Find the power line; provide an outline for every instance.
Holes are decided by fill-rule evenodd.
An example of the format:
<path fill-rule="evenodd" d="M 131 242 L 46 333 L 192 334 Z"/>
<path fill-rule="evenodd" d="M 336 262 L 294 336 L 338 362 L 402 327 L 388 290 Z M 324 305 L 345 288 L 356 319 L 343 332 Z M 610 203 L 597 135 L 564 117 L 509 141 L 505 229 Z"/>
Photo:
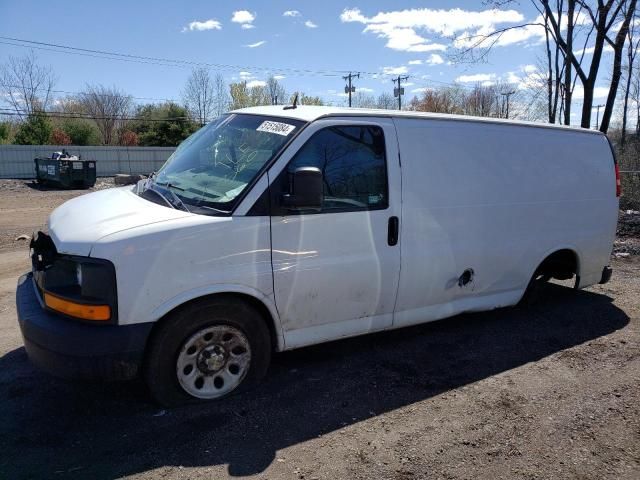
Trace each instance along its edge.
<path fill-rule="evenodd" d="M 27 48 L 43 49 L 60 53 L 77 54 L 115 60 L 122 60 L 140 63 L 153 63 L 168 66 L 181 66 L 186 67 L 203 66 L 225 70 L 243 70 L 269 72 L 279 72 L 300 75 L 332 76 L 340 76 L 349 72 L 340 70 L 300 69 L 285 67 L 265 67 L 215 63 L 148 56 L 102 50 L 98 50 L 76 47 L 68 45 L 50 43 L 11 37 L 0 36 L 0 43 Z M 369 75 L 385 75 L 375 72 L 365 72 Z M 21 44 L 8 42 L 20 42 Z"/>
<path fill-rule="evenodd" d="M 28 90 L 39 91 L 47 91 L 55 93 L 60 93 L 70 95 L 82 95 L 87 94 L 87 92 L 75 91 L 60 90 L 54 89 L 49 89 L 45 87 L 27 87 Z M 176 99 L 168 98 L 140 97 L 133 96 L 126 94 L 122 94 L 125 96 L 138 100 L 143 100 L 160 101 L 167 102 L 180 103 L 180 101 Z M 123 95 L 100 93 L 91 92 L 91 94 L 100 97 L 118 97 Z M 22 89 L 24 86 L 16 85 L 6 85 L 7 88 Z"/>
<path fill-rule="evenodd" d="M 196 66 L 203 66 L 223 70 L 259 72 L 266 73 L 285 73 L 292 76 L 322 76 L 331 77 L 340 76 L 347 79 L 343 74 L 351 75 L 351 72 L 342 70 L 316 69 L 300 69 L 284 67 L 266 67 L 242 65 L 215 63 L 158 57 L 103 50 L 90 49 L 61 44 L 50 43 L 12 37 L 0 36 L 0 44 L 3 44 L 26 48 L 31 48 L 65 54 L 79 55 L 102 59 L 123 61 L 135 63 L 174 67 L 185 67 L 192 68 Z M 387 77 L 393 75 L 388 73 L 359 71 L 358 75 L 374 78 Z M 456 82 L 447 82 L 436 80 L 427 80 L 431 83 L 464 88 L 475 88 Z M 163 100 L 176 101 L 171 99 L 157 99 L 141 97 L 132 97 L 143 100 Z M 397 78 L 392 80 L 396 82 Z"/>
<path fill-rule="evenodd" d="M 45 111 L 39 111 L 34 114 L 41 114 L 51 118 L 72 119 L 97 120 L 137 121 L 161 122 L 185 120 L 194 120 L 188 116 L 167 117 L 159 119 L 155 118 L 111 116 L 107 115 L 103 116 L 93 116 L 89 114 L 65 112 Z M 16 110 L 10 109 L 0 108 L 0 116 L 21 116 L 28 115 L 29 111 L 21 109 Z"/>

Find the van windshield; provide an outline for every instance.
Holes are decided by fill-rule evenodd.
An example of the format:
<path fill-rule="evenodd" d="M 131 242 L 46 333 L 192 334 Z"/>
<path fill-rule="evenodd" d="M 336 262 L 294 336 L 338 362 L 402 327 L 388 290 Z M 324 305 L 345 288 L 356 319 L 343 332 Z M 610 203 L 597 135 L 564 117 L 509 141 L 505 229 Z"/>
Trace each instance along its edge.
<path fill-rule="evenodd" d="M 154 177 L 152 185 L 163 187 L 160 191 L 170 190 L 188 210 L 197 213 L 211 213 L 217 211 L 230 212 L 234 207 L 237 199 L 247 187 L 302 126 L 303 122 L 293 119 L 242 114 L 228 114 L 207 125 L 182 142 Z"/>

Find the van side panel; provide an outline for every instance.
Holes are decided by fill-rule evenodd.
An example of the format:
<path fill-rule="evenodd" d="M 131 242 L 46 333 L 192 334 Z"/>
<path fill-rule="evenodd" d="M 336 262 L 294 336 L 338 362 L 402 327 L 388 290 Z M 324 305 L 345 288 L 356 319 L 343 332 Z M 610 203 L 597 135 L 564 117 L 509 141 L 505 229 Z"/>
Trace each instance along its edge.
<path fill-rule="evenodd" d="M 453 121 L 449 120 L 396 118 L 396 125 L 402 161 L 403 205 L 401 237 L 402 265 L 394 326 L 417 323 L 471 310 L 479 310 L 515 304 L 523 293 L 534 271 L 546 256 L 559 249 L 568 248 L 577 253 L 582 287 L 598 282 L 604 266 L 608 265 L 616 226 L 618 202 L 615 193 L 614 163 L 605 137 L 597 134 L 522 126 Z M 473 280 L 462 288 L 457 283 L 465 269 L 473 269 Z"/>
<path fill-rule="evenodd" d="M 123 325 L 156 321 L 173 309 L 193 299 L 216 293 L 239 293 L 252 296 L 265 305 L 273 317 L 279 350 L 284 346 L 273 295 L 273 285 L 271 263 L 271 246 L 269 232 L 269 218 L 257 216 L 237 217 L 215 217 L 199 215 L 186 218 L 137 227 L 137 235 L 131 236 L 129 231 L 120 232 L 104 237 L 95 243 L 91 253 L 93 257 L 114 259 L 117 275 L 119 323 Z M 266 178 L 261 186 L 266 187 Z"/>

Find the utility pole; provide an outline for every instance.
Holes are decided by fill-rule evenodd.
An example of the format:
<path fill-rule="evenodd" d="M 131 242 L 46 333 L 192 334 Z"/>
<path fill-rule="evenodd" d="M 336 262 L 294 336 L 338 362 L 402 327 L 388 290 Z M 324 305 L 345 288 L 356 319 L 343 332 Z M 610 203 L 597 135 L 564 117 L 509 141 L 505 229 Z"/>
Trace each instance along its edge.
<path fill-rule="evenodd" d="M 401 87 L 401 81 L 406 80 L 410 77 L 408 76 L 398 76 L 397 79 L 393 79 L 394 84 L 394 86 L 397 81 L 397 87 L 394 87 L 394 96 L 398 98 L 398 108 L 400 111 L 402 107 L 401 98 L 403 94 L 404 96 L 404 88 Z"/>
<path fill-rule="evenodd" d="M 346 86 L 345 87 L 345 93 L 348 94 L 348 104 L 350 108 L 352 105 L 352 95 L 355 91 L 355 86 L 352 85 L 352 79 L 355 78 L 359 78 L 360 73 L 354 74 L 350 73 L 346 76 L 342 77 L 343 79 L 348 81 L 348 85 Z"/>
<path fill-rule="evenodd" d="M 599 114 L 600 108 L 604 107 L 606 105 L 602 104 L 599 104 L 595 106 L 597 110 L 597 114 L 596 121 L 595 129 L 598 130 L 599 128 Z"/>
<path fill-rule="evenodd" d="M 500 94 L 506 97 L 506 117 L 504 118 L 508 119 L 509 117 L 509 110 L 510 100 L 510 96 L 516 93 L 514 89 L 513 91 L 505 92 Z"/>

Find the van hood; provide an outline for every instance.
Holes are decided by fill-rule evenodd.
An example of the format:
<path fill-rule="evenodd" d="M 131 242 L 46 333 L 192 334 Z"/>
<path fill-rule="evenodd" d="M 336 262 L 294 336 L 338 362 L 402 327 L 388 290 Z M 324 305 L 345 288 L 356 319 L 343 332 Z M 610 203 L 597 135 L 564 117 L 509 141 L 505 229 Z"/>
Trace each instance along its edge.
<path fill-rule="evenodd" d="M 71 199 L 53 211 L 48 220 L 48 229 L 59 253 L 88 256 L 94 243 L 105 236 L 126 230 L 154 223 L 163 222 L 193 216 L 193 214 L 163 206 L 144 199 L 135 194 L 131 187 L 106 189 Z"/>

